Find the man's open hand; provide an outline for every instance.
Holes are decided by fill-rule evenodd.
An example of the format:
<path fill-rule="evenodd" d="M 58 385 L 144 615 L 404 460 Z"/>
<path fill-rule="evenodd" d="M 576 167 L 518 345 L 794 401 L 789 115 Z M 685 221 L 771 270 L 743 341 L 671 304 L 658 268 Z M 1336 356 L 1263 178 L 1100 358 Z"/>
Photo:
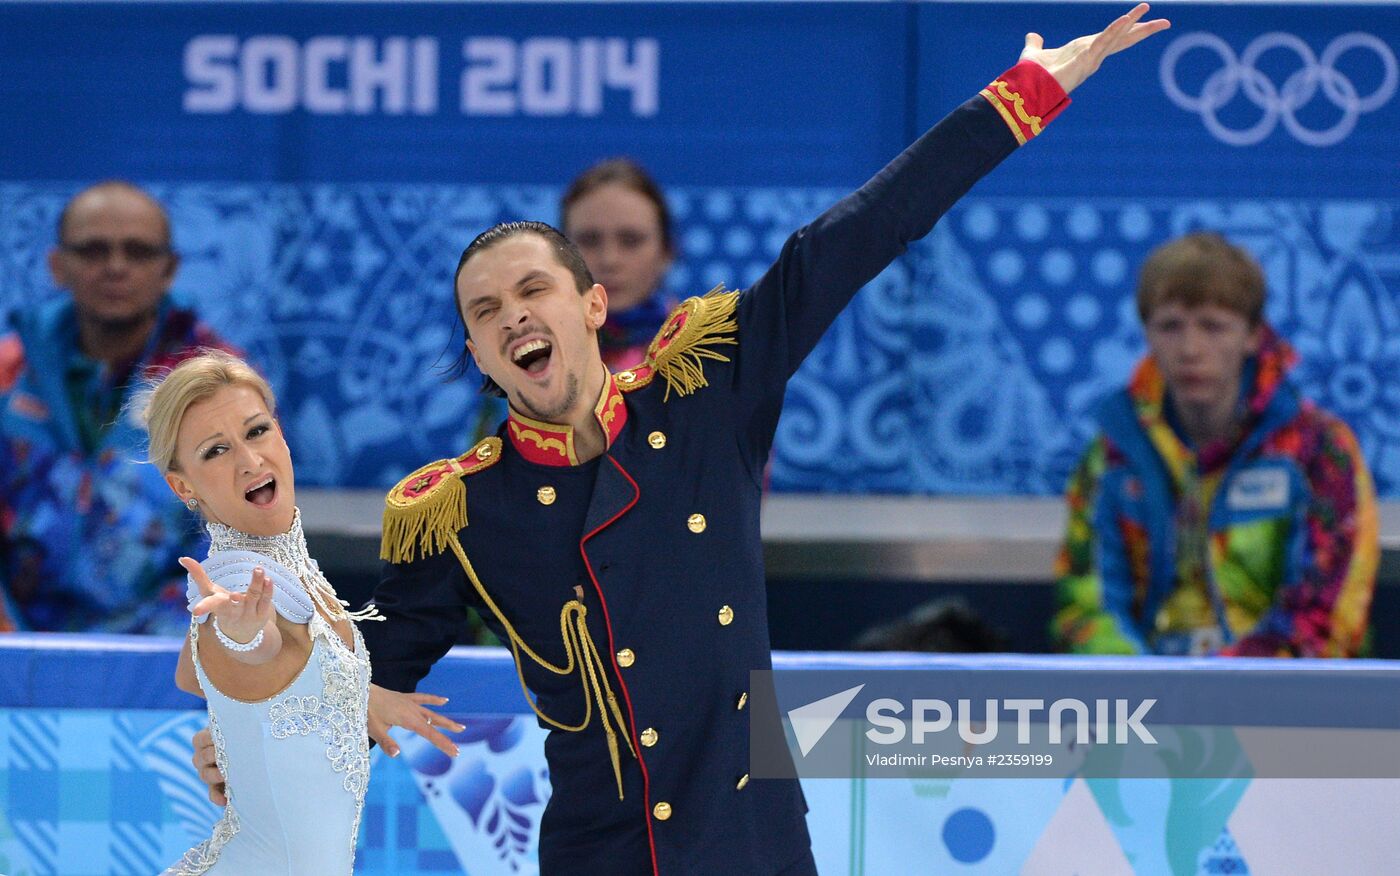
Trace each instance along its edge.
<path fill-rule="evenodd" d="M 1140 21 L 1149 9 L 1148 3 L 1141 3 L 1097 34 L 1082 36 L 1058 48 L 1046 49 L 1042 37 L 1036 33 L 1028 33 L 1020 59 L 1037 62 L 1054 77 L 1066 93 L 1072 92 L 1099 68 L 1105 58 L 1132 46 L 1152 35 L 1170 27 L 1170 22 L 1164 19 Z"/>

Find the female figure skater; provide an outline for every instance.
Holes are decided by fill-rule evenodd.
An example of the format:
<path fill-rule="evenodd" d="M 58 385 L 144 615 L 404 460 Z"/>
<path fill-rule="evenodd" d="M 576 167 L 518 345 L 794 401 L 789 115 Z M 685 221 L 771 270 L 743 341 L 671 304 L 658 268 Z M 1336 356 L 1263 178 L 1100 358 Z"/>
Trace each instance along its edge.
<path fill-rule="evenodd" d="M 378 619 L 373 608 L 350 613 L 308 554 L 296 502 L 291 454 L 277 423 L 272 389 L 245 362 L 222 352 L 206 352 L 179 365 L 145 395 L 144 418 L 149 436 L 150 461 L 162 470 L 171 489 L 203 519 L 212 543 L 205 563 L 180 559 L 189 574 L 192 621 L 177 673 L 177 685 L 207 699 L 216 762 L 225 779 L 228 805 L 209 839 L 190 849 L 168 874 L 350 874 L 369 769 L 367 718 L 370 670 L 368 656 L 355 622 Z M 422 706 L 446 701 L 439 697 L 378 692 L 409 700 L 429 724 L 457 726 Z"/>

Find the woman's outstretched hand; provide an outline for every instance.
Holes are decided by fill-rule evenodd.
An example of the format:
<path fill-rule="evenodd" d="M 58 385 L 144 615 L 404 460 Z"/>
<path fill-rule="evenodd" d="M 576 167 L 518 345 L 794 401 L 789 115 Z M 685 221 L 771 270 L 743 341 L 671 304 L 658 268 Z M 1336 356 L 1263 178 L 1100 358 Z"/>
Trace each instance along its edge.
<path fill-rule="evenodd" d="M 261 630 L 265 633 L 264 641 L 255 649 L 245 652 L 233 652 L 241 661 L 249 663 L 261 663 L 271 659 L 280 650 L 281 640 L 276 625 L 272 623 L 274 608 L 272 586 L 262 568 L 255 568 L 247 591 L 243 593 L 232 592 L 213 582 L 197 561 L 189 557 L 180 557 L 179 563 L 196 583 L 202 597 L 190 610 L 193 615 L 209 614 L 217 621 L 220 632 L 236 643 L 245 644 L 253 641 Z"/>

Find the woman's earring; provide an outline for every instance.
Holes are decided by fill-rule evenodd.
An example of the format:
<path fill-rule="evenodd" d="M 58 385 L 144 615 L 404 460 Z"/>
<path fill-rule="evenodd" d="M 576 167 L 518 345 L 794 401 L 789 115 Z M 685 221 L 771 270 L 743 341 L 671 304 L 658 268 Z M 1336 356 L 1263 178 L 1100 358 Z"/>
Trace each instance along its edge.
<path fill-rule="evenodd" d="M 196 498 L 190 498 L 185 501 L 186 507 L 191 511 L 197 510 L 199 503 Z"/>

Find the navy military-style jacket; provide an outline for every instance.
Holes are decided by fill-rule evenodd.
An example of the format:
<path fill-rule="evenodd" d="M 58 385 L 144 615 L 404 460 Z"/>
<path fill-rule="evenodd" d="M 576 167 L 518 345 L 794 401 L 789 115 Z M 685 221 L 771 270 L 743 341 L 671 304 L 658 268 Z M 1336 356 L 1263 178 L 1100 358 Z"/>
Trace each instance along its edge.
<path fill-rule="evenodd" d="M 376 684 L 410 691 L 457 639 L 471 604 L 504 641 L 515 645 L 517 662 L 550 732 L 545 746 L 553 790 L 541 827 L 540 861 L 543 874 L 771 874 L 813 871 L 803 795 L 797 781 L 749 781 L 748 672 L 771 667 L 759 517 L 763 474 L 788 380 L 851 296 L 931 227 L 956 200 L 1069 102 L 1045 70 L 1023 62 L 943 120 L 862 187 L 790 237 L 773 267 L 749 290 L 689 299 L 668 319 L 643 366 L 610 376 L 594 412 L 609 441 L 603 456 L 577 465 L 570 430 L 513 414 L 499 433 L 458 458 L 431 463 L 407 478 L 389 495 L 385 535 L 387 564 L 374 600 L 388 622 L 363 627 Z"/>

